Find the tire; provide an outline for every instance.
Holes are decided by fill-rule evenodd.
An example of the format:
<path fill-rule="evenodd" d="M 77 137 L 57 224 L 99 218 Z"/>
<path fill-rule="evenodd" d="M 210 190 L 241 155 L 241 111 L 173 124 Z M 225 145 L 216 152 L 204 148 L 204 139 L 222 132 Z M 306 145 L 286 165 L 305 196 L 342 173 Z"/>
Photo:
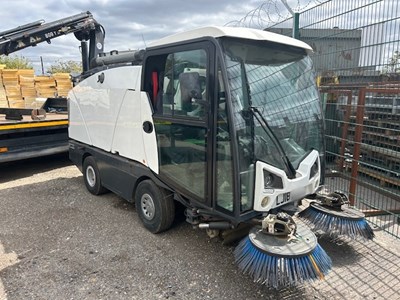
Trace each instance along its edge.
<path fill-rule="evenodd" d="M 146 229 L 153 233 L 159 233 L 170 228 L 174 220 L 175 214 L 175 204 L 172 195 L 167 193 L 167 191 L 158 187 L 152 180 L 143 180 L 137 187 L 135 194 L 135 206 L 140 219 Z"/>
<path fill-rule="evenodd" d="M 92 156 L 89 156 L 84 160 L 83 165 L 83 176 L 86 187 L 88 191 L 94 195 L 99 195 L 105 193 L 107 190 L 102 185 L 99 171 L 95 160 Z"/>

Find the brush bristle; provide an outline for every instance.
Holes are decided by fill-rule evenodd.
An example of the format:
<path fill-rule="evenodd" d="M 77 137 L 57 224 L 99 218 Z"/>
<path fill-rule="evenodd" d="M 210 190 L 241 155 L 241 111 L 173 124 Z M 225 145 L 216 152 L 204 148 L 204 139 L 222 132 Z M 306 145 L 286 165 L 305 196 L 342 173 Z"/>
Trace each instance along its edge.
<path fill-rule="evenodd" d="M 274 288 L 297 285 L 309 280 L 323 279 L 324 275 L 328 273 L 332 266 L 332 261 L 323 249 L 317 244 L 316 248 L 310 254 L 298 257 L 281 257 L 270 255 L 261 251 L 253 245 L 247 236 L 239 243 L 234 252 L 235 259 L 242 272 L 251 276 L 255 282 L 261 283 Z"/>
<path fill-rule="evenodd" d="M 311 206 L 310 206 L 305 209 L 299 213 L 299 217 L 301 217 L 307 224 L 312 226 L 314 230 L 320 230 L 324 232 L 328 233 L 332 235 L 342 235 L 347 236 L 354 239 L 361 237 L 365 239 L 373 239 L 375 234 L 365 219 L 358 219 L 354 220 L 347 218 L 342 218 L 338 216 L 327 214 L 323 212 L 318 210 Z"/>

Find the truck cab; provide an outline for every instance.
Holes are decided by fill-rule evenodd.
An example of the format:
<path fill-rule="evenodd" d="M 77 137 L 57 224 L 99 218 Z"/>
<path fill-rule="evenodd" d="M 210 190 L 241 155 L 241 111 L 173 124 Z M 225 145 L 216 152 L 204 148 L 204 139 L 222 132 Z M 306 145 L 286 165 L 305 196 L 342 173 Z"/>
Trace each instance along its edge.
<path fill-rule="evenodd" d="M 113 191 L 130 201 L 144 197 L 137 194 L 140 183 L 147 180 L 187 207 L 187 220 L 193 224 L 205 222 L 219 222 L 222 227 L 229 228 L 298 201 L 318 188 L 321 182 L 321 164 L 323 151 L 322 115 L 310 56 L 311 48 L 303 42 L 272 33 L 248 28 L 206 27 L 170 36 L 152 43 L 140 56 L 136 53 L 122 65 L 115 52 L 104 56 L 103 65 L 92 70 L 70 93 L 70 157 L 83 171 L 87 187 L 96 177 L 98 189 L 92 190 L 95 194 L 104 188 Z M 140 212 L 145 223 L 155 212 L 153 199 L 143 199 Z M 89 155 L 94 160 L 88 171 L 84 161 Z"/>
<path fill-rule="evenodd" d="M 160 178 L 197 206 L 205 206 L 233 220 L 244 220 L 259 212 L 265 212 L 313 193 L 320 183 L 320 152 L 322 155 L 322 118 L 311 59 L 306 55 L 311 49 L 305 44 L 265 32 L 258 36 L 259 31 L 249 29 L 211 27 L 167 38 L 152 44 L 147 50 L 143 65 L 142 89 L 148 93 L 154 110 L 154 123 L 157 140 Z M 189 40 L 190 35 L 199 37 Z"/>

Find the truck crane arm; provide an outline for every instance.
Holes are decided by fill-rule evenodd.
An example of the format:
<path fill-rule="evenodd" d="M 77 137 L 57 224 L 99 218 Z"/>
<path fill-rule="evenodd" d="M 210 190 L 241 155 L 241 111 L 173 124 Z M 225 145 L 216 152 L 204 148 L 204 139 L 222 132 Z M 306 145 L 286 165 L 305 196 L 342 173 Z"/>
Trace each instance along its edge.
<path fill-rule="evenodd" d="M 48 23 L 41 20 L 23 25 L 12 29 L 0 32 L 0 55 L 6 55 L 43 42 L 51 43 L 51 40 L 60 36 L 74 33 L 75 37 L 81 42 L 82 60 L 83 72 L 88 71 L 93 65 L 97 56 L 104 51 L 104 43 L 105 31 L 102 25 L 97 22 L 89 11 Z"/>

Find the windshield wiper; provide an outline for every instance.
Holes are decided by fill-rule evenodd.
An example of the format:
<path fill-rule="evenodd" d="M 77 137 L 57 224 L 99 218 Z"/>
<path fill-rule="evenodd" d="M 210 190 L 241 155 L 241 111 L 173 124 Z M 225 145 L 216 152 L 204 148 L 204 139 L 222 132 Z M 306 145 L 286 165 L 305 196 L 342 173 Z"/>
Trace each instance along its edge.
<path fill-rule="evenodd" d="M 277 148 L 284 163 L 286 168 L 285 172 L 287 175 L 289 179 L 294 179 L 296 175 L 296 171 L 286 154 L 278 138 L 273 131 L 269 125 L 267 121 L 260 112 L 257 107 L 249 106 L 249 110 L 257 120 L 266 134 L 267 134 L 274 144 L 276 148 Z"/>
<path fill-rule="evenodd" d="M 285 172 L 289 179 L 295 179 L 296 171 L 292 164 L 288 158 L 279 140 L 270 127 L 268 123 L 256 107 L 252 106 L 250 85 L 248 79 L 244 62 L 242 58 L 237 58 L 240 63 L 241 69 L 242 86 L 244 98 L 244 108 L 243 113 L 247 109 L 258 121 L 265 132 L 270 138 L 280 153 L 281 158 L 284 163 L 285 167 Z M 251 120 L 252 151 L 254 155 L 254 143 L 255 137 L 254 124 L 254 120 Z"/>

